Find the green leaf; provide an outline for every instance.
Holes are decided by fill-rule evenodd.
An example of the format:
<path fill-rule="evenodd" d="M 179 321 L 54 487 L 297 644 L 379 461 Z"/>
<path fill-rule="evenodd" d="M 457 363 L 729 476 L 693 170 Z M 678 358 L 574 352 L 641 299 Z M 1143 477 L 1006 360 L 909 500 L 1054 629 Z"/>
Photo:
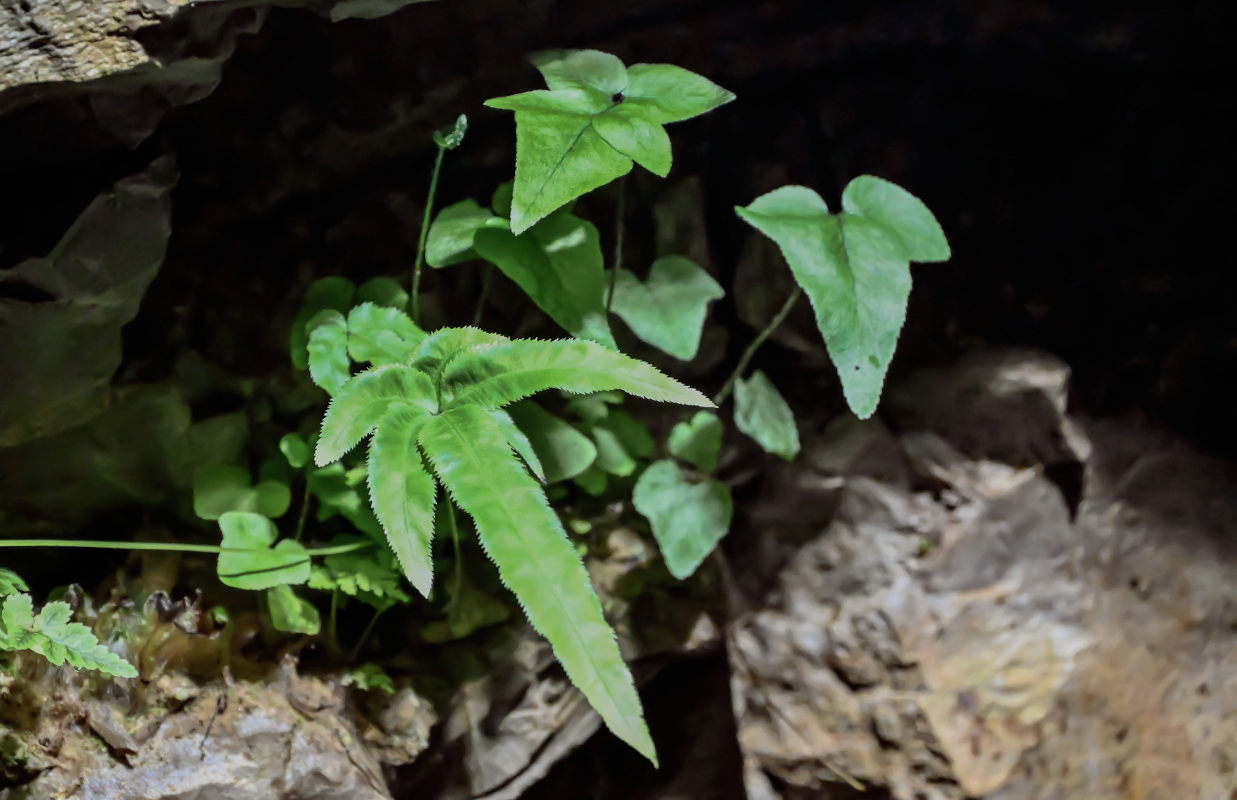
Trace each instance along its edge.
<path fill-rule="evenodd" d="M 435 219 L 427 235 L 425 255 L 426 261 L 431 267 L 440 268 L 468 261 L 479 257 L 474 248 L 474 241 L 478 232 L 488 227 L 506 227 L 506 221 L 483 207 L 473 200 L 468 199 L 442 209 Z"/>
<path fill-rule="evenodd" d="M 588 494 L 595 497 L 602 495 L 606 490 L 609 480 L 606 473 L 594 464 L 573 478 L 573 482 L 575 483 Z"/>
<path fill-rule="evenodd" d="M 950 251 L 938 224 L 920 200 L 892 184 L 868 175 L 854 179 L 843 193 L 843 213 L 832 215 L 819 195 L 804 186 L 788 186 L 777 189 L 736 210 L 740 216 L 778 244 L 796 279 L 811 300 L 818 326 L 837 369 L 848 404 L 860 419 L 874 413 L 904 319 L 911 285 L 908 260 L 939 261 L 948 258 Z"/>
<path fill-rule="evenodd" d="M 289 433 L 281 438 L 278 445 L 281 452 L 285 457 L 289 465 L 296 469 L 300 469 L 310 462 L 311 454 L 310 446 L 303 436 L 297 433 Z"/>
<path fill-rule="evenodd" d="M 426 336 L 425 332 L 418 328 L 402 309 L 381 306 L 367 302 L 353 308 L 347 317 L 347 352 L 353 360 L 378 366 L 390 364 L 402 364 L 408 361 Z"/>
<path fill-rule="evenodd" d="M 279 585 L 267 590 L 267 597 L 271 622 L 274 628 L 282 632 L 316 635 L 320 632 L 321 626 L 320 614 L 314 605 L 298 595 L 288 585 Z"/>
<path fill-rule="evenodd" d="M 701 76 L 677 66 L 666 64 L 637 64 L 627 69 L 628 84 L 625 92 L 626 102 L 640 107 L 649 119 L 661 123 L 670 123 L 685 120 L 710 111 L 735 99 L 735 95 Z"/>
<path fill-rule="evenodd" d="M 650 365 L 588 341 L 576 340 L 512 340 L 471 350 L 454 359 L 446 369 L 443 379 L 445 388 L 452 398 L 448 406 L 475 404 L 488 408 L 498 408 L 546 389 L 557 388 L 579 394 L 610 390 L 619 390 L 652 400 L 705 407 L 714 406 L 705 396 L 665 375 Z"/>
<path fill-rule="evenodd" d="M 243 467 L 232 465 L 204 465 L 195 471 L 193 481 L 193 498 L 195 515 L 206 520 L 218 520 L 223 513 L 230 511 L 252 511 L 275 519 L 287 511 L 291 501 L 291 494 L 288 486 L 282 482 L 270 480 L 261 482 L 256 486 L 251 485 L 250 472 Z"/>
<path fill-rule="evenodd" d="M 363 466 L 360 470 L 361 475 L 357 476 L 357 470 L 346 470 L 341 463 L 337 462 L 323 468 L 312 469 L 306 474 L 307 488 L 319 501 L 316 519 L 322 521 L 341 515 L 357 529 L 379 542 L 385 541 L 384 531 L 371 509 L 371 504 L 363 492 L 368 472 Z"/>
<path fill-rule="evenodd" d="M 434 509 L 437 492 L 436 483 L 426 470 L 416 444 L 418 432 L 429 416 L 424 410 L 401 403 L 393 406 L 383 417 L 371 441 L 368 469 L 370 494 L 375 514 L 382 524 L 388 541 L 411 584 L 427 599 L 430 595 L 433 574 L 432 545 Z"/>
<path fill-rule="evenodd" d="M 398 282 L 390 277 L 380 276 L 370 279 L 357 288 L 355 298 L 355 303 L 372 303 L 379 306 L 400 309 L 408 308 L 409 295 Z"/>
<path fill-rule="evenodd" d="M 11 594 L 4 598 L 3 608 L 0 612 L 0 649 L 14 651 L 27 650 L 40 654 L 56 666 L 66 663 L 79 669 L 88 669 L 123 678 L 137 678 L 138 672 L 132 665 L 100 643 L 92 630 L 83 624 L 71 622 L 72 610 L 66 602 L 54 602 L 46 604 L 36 617 L 33 612 L 33 602 L 29 594 Z"/>
<path fill-rule="evenodd" d="M 606 416 L 595 421 L 589 429 L 597 448 L 596 466 L 605 472 L 617 476 L 624 477 L 633 474 L 638 466 L 637 459 L 646 458 L 653 453 L 655 444 L 645 425 L 621 409 L 612 409 Z"/>
<path fill-rule="evenodd" d="M 4 568 L 0 568 L 0 596 L 7 596 L 29 591 L 29 587 L 21 577 L 11 570 Z"/>
<path fill-rule="evenodd" d="M 407 366 L 389 365 L 368 370 L 359 374 L 346 383 L 332 400 L 323 419 L 322 430 L 315 449 L 315 464 L 323 466 L 342 457 L 375 428 L 393 402 L 400 401 L 432 413 L 437 410 L 434 387 L 427 376 Z"/>
<path fill-rule="evenodd" d="M 441 328 L 428 336 L 414 354 L 411 364 L 414 369 L 434 375 L 435 382 L 451 359 L 476 346 L 508 341 L 507 337 L 469 326 L 463 327 Z"/>
<path fill-rule="evenodd" d="M 739 430 L 751 437 L 767 452 L 791 461 L 800 451 L 800 441 L 792 410 L 765 374 L 757 369 L 747 380 L 738 380 L 735 385 L 735 422 Z"/>
<path fill-rule="evenodd" d="M 633 494 L 633 503 L 638 512 L 648 519 L 669 571 L 677 578 L 685 579 L 691 575 L 729 530 L 733 512 L 733 504 L 729 489 L 723 484 L 711 478 L 698 483 L 690 482 L 673 460 L 661 460 L 648 467 L 636 483 Z"/>
<path fill-rule="evenodd" d="M 347 321 L 341 313 L 331 310 L 318 313 L 308 325 L 309 335 L 307 348 L 309 372 L 313 382 L 331 395 L 335 395 L 352 374 L 348 353 Z"/>
<path fill-rule="evenodd" d="M 733 98 L 732 94 L 687 70 L 667 65 L 635 65 L 628 70 L 617 57 L 595 50 L 550 51 L 533 57 L 549 88 L 486 101 L 488 106 L 516 112 L 517 144 L 516 171 L 510 229 L 518 235 L 566 203 L 630 171 L 634 161 L 664 178 L 672 162 L 670 142 L 662 125 L 702 113 Z"/>
<path fill-rule="evenodd" d="M 642 716 L 639 697 L 582 563 L 538 484 L 515 459 L 498 424 L 480 408 L 461 406 L 428 420 L 418 439 L 439 478 L 459 506 L 474 518 L 478 539 L 497 566 L 502 579 L 521 602 L 533 627 L 547 638 L 571 681 L 579 688 L 613 732 L 656 764 L 655 750 Z"/>
<path fill-rule="evenodd" d="M 331 309 L 343 315 L 352 304 L 356 289 L 352 281 L 342 277 L 330 276 L 319 280 L 310 286 L 306 293 L 303 303 L 292 324 L 290 335 L 290 353 L 293 364 L 297 369 L 305 370 L 308 365 L 307 343 L 309 334 L 307 329 L 308 323 L 322 311 Z"/>
<path fill-rule="evenodd" d="M 724 296 L 724 290 L 707 272 L 688 259 L 680 256 L 666 256 L 653 263 L 646 281 L 642 283 L 630 272 L 620 269 L 616 279 L 612 309 L 640 339 L 681 360 L 691 360 L 697 354 L 709 303 Z"/>
<path fill-rule="evenodd" d="M 564 211 L 550 215 L 520 237 L 496 227 L 481 229 L 475 235 L 474 248 L 480 256 L 496 266 L 517 284 L 549 316 L 573 336 L 588 339 L 615 348 L 605 309 L 605 282 L 599 233 L 593 225 Z"/>
<path fill-rule="evenodd" d="M 689 463 L 706 473 L 712 473 L 717 467 L 723 436 L 723 424 L 717 415 L 708 411 L 700 411 L 695 414 L 689 422 L 678 422 L 671 431 L 668 440 L 668 447 L 670 454 Z"/>
<path fill-rule="evenodd" d="M 544 468 L 544 482 L 553 483 L 575 477 L 589 467 L 597 458 L 597 449 L 589 437 L 532 401 L 524 401 L 511 406 L 508 410 L 511 417 L 526 435 Z"/>
<path fill-rule="evenodd" d="M 326 556 L 321 563 L 313 565 L 307 585 L 313 589 L 325 591 L 338 591 L 350 597 L 355 597 L 378 609 L 387 608 L 398 602 L 408 602 L 411 598 L 401 589 L 402 577 L 390 551 L 368 549 Z M 350 544 L 365 541 L 354 537 L 336 537 L 330 544 Z"/>
<path fill-rule="evenodd" d="M 278 533 L 270 520 L 256 513 L 231 511 L 218 518 L 222 536 L 221 547 L 231 549 L 219 554 L 217 570 L 221 582 L 230 587 L 252 590 L 267 589 L 278 585 L 306 583 L 310 572 L 310 558 L 299 543 L 291 540 L 282 540 L 273 548 Z"/>
<path fill-rule="evenodd" d="M 395 685 L 390 676 L 376 664 L 372 662 L 368 662 L 346 674 L 343 683 L 346 685 L 350 684 L 362 691 L 379 691 L 387 695 L 395 694 Z"/>
<path fill-rule="evenodd" d="M 545 471 L 540 459 L 530 439 L 506 410 L 490 410 L 490 415 L 500 426 L 509 445 L 524 462 L 541 483 L 546 483 Z"/>

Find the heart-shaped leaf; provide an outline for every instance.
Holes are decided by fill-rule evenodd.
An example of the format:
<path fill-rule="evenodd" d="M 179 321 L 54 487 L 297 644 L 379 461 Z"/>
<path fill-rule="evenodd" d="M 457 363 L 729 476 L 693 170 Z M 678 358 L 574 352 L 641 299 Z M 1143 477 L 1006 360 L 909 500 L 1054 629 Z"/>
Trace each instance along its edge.
<path fill-rule="evenodd" d="M 226 549 L 218 557 L 217 572 L 222 583 L 235 588 L 254 590 L 266 589 L 280 585 L 306 583 L 310 574 L 310 558 L 299 543 L 291 540 L 282 540 L 273 548 L 278 532 L 270 519 L 256 513 L 231 511 L 218 518 L 222 536 L 221 546 Z"/>
<path fill-rule="evenodd" d="M 286 513 L 291 501 L 291 492 L 285 483 L 269 480 L 252 485 L 249 471 L 243 467 L 232 465 L 206 465 L 195 471 L 193 482 L 193 498 L 195 515 L 206 520 L 216 520 L 227 511 L 249 511 L 259 513 L 266 517 L 276 518 Z"/>
<path fill-rule="evenodd" d="M 874 412 L 905 316 L 911 284 L 909 261 L 931 262 L 948 260 L 951 251 L 939 225 L 923 203 L 898 186 L 871 176 L 859 176 L 843 192 L 843 213 L 831 214 L 819 194 L 803 186 L 784 186 L 756 199 L 747 207 L 736 208 L 738 215 L 777 243 L 797 280 L 811 301 L 818 325 L 839 375 L 848 404 L 858 417 L 867 418 Z"/>
<path fill-rule="evenodd" d="M 800 451 L 800 441 L 792 410 L 765 374 L 757 369 L 747 380 L 740 379 L 735 385 L 735 422 L 739 430 L 751 437 L 767 452 L 791 461 Z"/>
<path fill-rule="evenodd" d="M 716 414 L 706 411 L 700 411 L 695 414 L 690 421 L 677 423 L 671 430 L 668 440 L 668 449 L 673 456 L 692 464 L 703 472 L 711 473 L 716 469 L 722 441 L 723 427 L 721 420 Z"/>
<path fill-rule="evenodd" d="M 700 76 L 675 66 L 642 64 L 626 68 L 618 58 L 596 50 L 548 51 L 533 58 L 549 88 L 486 101 L 488 106 L 516 112 L 517 158 L 511 222 L 512 231 L 517 235 L 573 199 L 627 173 L 635 162 L 664 178 L 671 166 L 671 147 L 663 125 L 700 114 L 734 99 L 734 95 Z"/>
<path fill-rule="evenodd" d="M 729 488 L 712 478 L 696 483 L 689 481 L 677 464 L 669 459 L 655 462 L 647 468 L 636 483 L 633 494 L 633 503 L 638 512 L 648 519 L 669 571 L 676 578 L 685 579 L 692 574 L 729 530 L 733 512 L 733 503 Z"/>
<path fill-rule="evenodd" d="M 647 279 L 642 283 L 633 273 L 620 269 L 616 278 L 612 309 L 640 339 L 681 360 L 691 360 L 697 354 L 709 303 L 724 296 L 724 290 L 707 272 L 690 260 L 681 256 L 667 256 L 654 261 Z"/>

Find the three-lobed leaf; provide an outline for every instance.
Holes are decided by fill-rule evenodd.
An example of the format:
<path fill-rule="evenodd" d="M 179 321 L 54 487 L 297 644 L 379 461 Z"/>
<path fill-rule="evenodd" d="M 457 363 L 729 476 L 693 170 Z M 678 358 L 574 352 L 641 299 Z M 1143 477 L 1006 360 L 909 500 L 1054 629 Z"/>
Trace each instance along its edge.
<path fill-rule="evenodd" d="M 707 272 L 683 256 L 665 256 L 652 263 L 647 279 L 642 282 L 631 272 L 620 269 L 616 277 L 612 309 L 640 339 L 681 360 L 693 360 L 698 350 L 709 303 L 724 296 L 724 290 Z"/>
<path fill-rule="evenodd" d="M 278 518 L 286 512 L 291 502 L 291 493 L 287 484 L 276 480 L 266 480 L 252 486 L 248 469 L 235 465 L 204 465 L 195 471 L 193 479 L 193 502 L 195 515 L 206 520 L 216 520 L 227 511 L 252 511 L 271 518 Z"/>
<path fill-rule="evenodd" d="M 498 568 L 502 580 L 519 598 L 531 623 L 550 643 L 567 673 L 614 733 L 655 763 L 655 751 L 644 720 L 634 685 L 583 565 L 541 489 L 510 451 L 501 427 L 483 410 L 473 406 L 457 406 L 429 419 L 420 431 L 419 442 L 438 476 L 459 507 L 473 516 L 479 541 Z"/>
<path fill-rule="evenodd" d="M 511 218 L 512 232 L 519 234 L 569 201 L 627 173 L 636 162 L 663 178 L 673 163 L 669 139 L 662 125 L 702 114 L 733 99 L 734 95 L 700 76 L 671 65 L 639 64 L 628 68 L 615 56 L 594 50 L 549 51 L 533 57 L 549 88 L 486 101 L 490 107 L 515 111 L 517 132 L 516 171 Z"/>
<path fill-rule="evenodd" d="M 793 413 L 789 406 L 768 377 L 758 369 L 747 380 L 739 379 L 735 385 L 735 422 L 738 429 L 752 438 L 767 452 L 791 461 L 800 451 L 800 440 Z"/>
<path fill-rule="evenodd" d="M 733 503 L 729 489 L 717 480 L 708 478 L 696 483 L 690 480 L 673 460 L 666 459 L 652 463 L 637 480 L 633 493 L 633 505 L 649 522 L 669 571 L 676 578 L 685 579 L 693 573 L 729 530 L 733 512 Z"/>
<path fill-rule="evenodd" d="M 846 399 L 856 415 L 863 419 L 874 413 L 905 317 L 911 282 L 909 261 L 931 262 L 947 260 L 951 252 L 940 226 L 922 202 L 896 185 L 871 176 L 859 176 L 843 192 L 843 213 L 831 214 L 819 194 L 803 186 L 784 186 L 760 197 L 745 208 L 736 208 L 738 215 L 777 243 L 797 280 L 811 301 L 819 328 L 838 372 Z"/>

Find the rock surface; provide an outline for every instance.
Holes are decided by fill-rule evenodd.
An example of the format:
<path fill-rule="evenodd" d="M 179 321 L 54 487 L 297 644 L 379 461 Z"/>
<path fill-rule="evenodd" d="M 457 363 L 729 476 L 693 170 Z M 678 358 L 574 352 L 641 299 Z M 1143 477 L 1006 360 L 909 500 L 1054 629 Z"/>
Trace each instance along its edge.
<path fill-rule="evenodd" d="M 908 483 L 851 473 L 838 483 L 838 512 L 824 531 L 791 550 L 770 591 L 731 626 L 734 700 L 751 799 L 799 797 L 802 790 L 883 788 L 896 798 L 1222 798 L 1237 790 L 1237 633 L 1237 583 L 1237 512 L 1232 471 L 1130 424 L 1085 424 L 1051 413 L 971 415 L 973 408 L 1010 395 L 1009 375 L 1055 379 L 1017 380 L 1019 400 L 1006 410 L 1062 408 L 1068 370 L 1040 354 L 995 353 L 984 362 L 1002 366 L 977 383 L 974 363 L 923 380 L 969 389 L 972 405 L 920 391 L 920 418 L 955 434 L 956 443 L 927 430 L 905 431 L 896 441 L 878 425 L 865 426 L 870 451 L 890 454 L 912 478 Z M 1054 452 L 1032 444 L 1069 441 L 1087 455 L 1082 502 L 1074 520 L 1058 486 L 1024 456 Z M 1019 465 L 964 456 L 957 447 L 993 446 Z"/>

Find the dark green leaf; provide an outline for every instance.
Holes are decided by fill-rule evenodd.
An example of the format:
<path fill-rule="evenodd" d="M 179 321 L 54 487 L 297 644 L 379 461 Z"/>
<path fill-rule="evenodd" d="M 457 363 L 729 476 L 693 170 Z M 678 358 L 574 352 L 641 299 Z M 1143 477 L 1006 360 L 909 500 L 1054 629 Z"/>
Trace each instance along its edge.
<path fill-rule="evenodd" d="M 767 452 L 791 461 L 800 451 L 800 441 L 792 410 L 765 374 L 757 369 L 747 380 L 740 379 L 735 385 L 735 422 L 739 430 L 751 437 Z"/>

